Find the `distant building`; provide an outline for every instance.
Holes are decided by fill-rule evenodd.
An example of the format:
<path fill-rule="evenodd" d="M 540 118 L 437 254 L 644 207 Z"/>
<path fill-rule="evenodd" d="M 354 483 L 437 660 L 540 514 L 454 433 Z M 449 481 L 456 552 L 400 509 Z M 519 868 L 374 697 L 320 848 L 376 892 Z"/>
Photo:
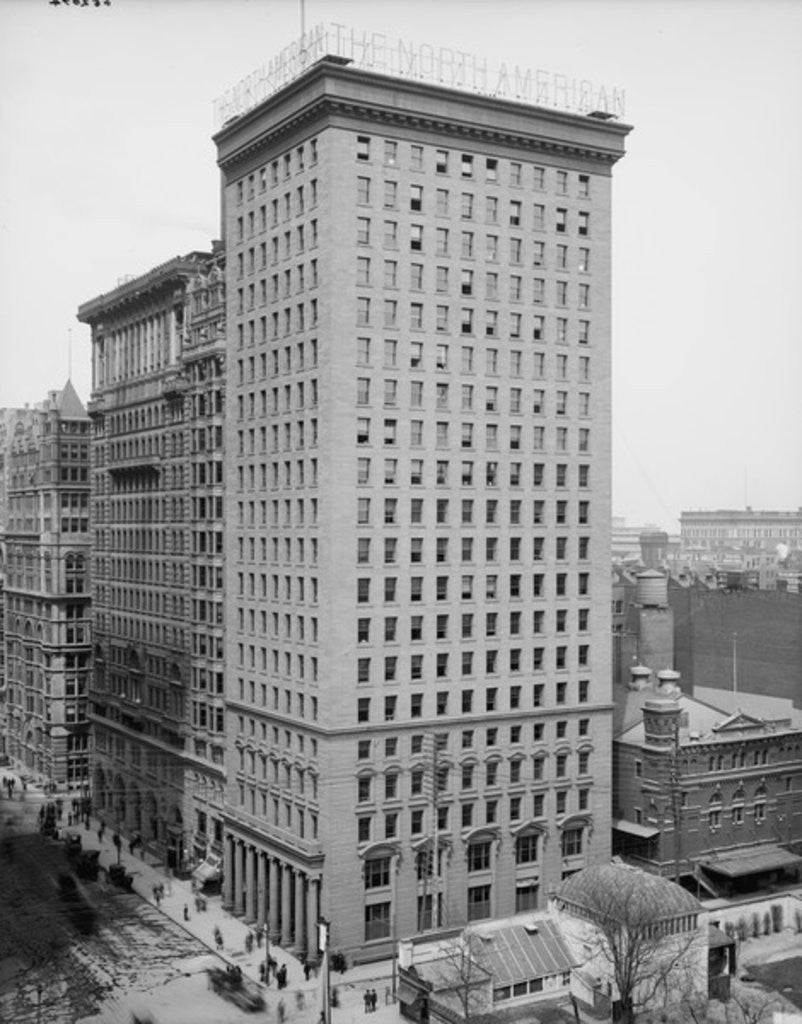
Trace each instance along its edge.
<path fill-rule="evenodd" d="M 788 558 L 796 552 L 802 552 L 802 508 L 792 511 L 778 511 L 756 510 L 748 507 L 740 510 L 706 510 L 684 511 L 680 514 L 681 536 L 681 557 L 690 566 L 707 563 L 723 570 L 753 570 L 758 573 L 760 586 L 765 589 L 775 587 L 779 571 L 784 569 Z"/>
<path fill-rule="evenodd" d="M 210 852 L 222 852 L 222 803 L 224 791 L 223 631 L 223 500 L 224 288 L 221 252 L 178 256 L 82 305 L 77 317 L 92 328 L 93 388 L 89 410 L 93 421 L 93 573 L 94 665 L 90 711 L 96 742 L 92 795 L 98 812 L 128 834 L 139 833 L 148 847 L 175 869 L 186 869 Z"/>
<path fill-rule="evenodd" d="M 720 895 L 749 890 L 774 882 L 798 878 L 802 848 L 802 727 L 793 725 L 790 719 L 767 720 L 737 709 L 729 713 L 679 691 L 677 672 L 662 670 L 655 678 L 646 666 L 632 667 L 630 685 L 616 691 L 616 726 L 613 745 L 614 852 L 652 871 Z"/>
<path fill-rule="evenodd" d="M 69 380 L 62 390 L 50 392 L 46 400 L 30 410 L 6 410 L 3 460 L 5 579 L 5 720 L 7 753 L 53 783 L 79 788 L 88 783 L 89 758 L 88 681 L 90 668 L 89 515 L 89 417 Z"/>

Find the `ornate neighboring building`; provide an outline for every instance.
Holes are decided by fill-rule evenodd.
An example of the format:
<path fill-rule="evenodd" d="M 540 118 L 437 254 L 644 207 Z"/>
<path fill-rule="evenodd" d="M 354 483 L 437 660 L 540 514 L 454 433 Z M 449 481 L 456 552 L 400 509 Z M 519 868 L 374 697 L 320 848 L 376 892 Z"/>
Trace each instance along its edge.
<path fill-rule="evenodd" d="M 224 293 L 222 252 L 216 246 L 213 253 L 195 252 L 175 258 L 79 307 L 79 319 L 92 327 L 93 375 L 92 398 L 94 675 L 91 692 L 91 717 L 95 734 L 94 799 L 98 812 L 130 834 L 140 833 L 146 845 L 174 868 L 186 869 L 212 851 L 221 852 L 224 755 L 223 674 L 223 499 Z"/>
<path fill-rule="evenodd" d="M 6 753 L 51 782 L 78 790 L 88 783 L 89 759 L 88 683 L 91 648 L 90 631 L 89 418 L 70 381 L 61 391 L 50 392 L 46 400 L 31 409 L 5 411 L 4 463 L 5 635 L 5 673 Z"/>

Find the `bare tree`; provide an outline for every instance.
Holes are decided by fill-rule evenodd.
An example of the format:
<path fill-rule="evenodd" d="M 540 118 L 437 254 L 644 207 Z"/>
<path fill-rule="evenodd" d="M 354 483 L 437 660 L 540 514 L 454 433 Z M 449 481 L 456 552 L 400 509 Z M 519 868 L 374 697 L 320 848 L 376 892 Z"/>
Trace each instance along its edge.
<path fill-rule="evenodd" d="M 447 1005 L 453 1001 L 459 1008 L 462 1018 L 467 1024 L 474 1023 L 492 1008 L 491 974 L 487 967 L 483 940 L 478 933 L 467 929 L 453 940 L 440 947 L 435 965 L 433 996 Z"/>
<path fill-rule="evenodd" d="M 680 1003 L 667 1012 L 656 1015 L 653 1019 L 660 1024 L 770 1024 L 775 1010 L 782 1009 L 785 1004 L 776 994 L 760 989 L 733 989 L 727 1002 L 712 1001 L 708 1004 L 705 999 L 691 995 L 684 996 Z"/>
<path fill-rule="evenodd" d="M 621 1007 L 621 1020 L 626 1024 L 634 1024 L 642 1012 L 671 1002 L 671 995 L 679 984 L 684 989 L 694 985 L 695 966 L 702 941 L 693 913 L 680 918 L 668 916 L 651 897 L 636 886 L 610 886 L 583 896 L 583 905 L 592 928 L 587 939 L 591 948 L 591 960 L 607 965 L 618 991 Z"/>
<path fill-rule="evenodd" d="M 738 991 L 733 990 L 725 1009 L 725 1019 L 728 1024 L 767 1024 L 773 1019 L 774 1011 L 782 1009 L 784 1004 L 775 994 L 760 990 L 742 989 Z"/>

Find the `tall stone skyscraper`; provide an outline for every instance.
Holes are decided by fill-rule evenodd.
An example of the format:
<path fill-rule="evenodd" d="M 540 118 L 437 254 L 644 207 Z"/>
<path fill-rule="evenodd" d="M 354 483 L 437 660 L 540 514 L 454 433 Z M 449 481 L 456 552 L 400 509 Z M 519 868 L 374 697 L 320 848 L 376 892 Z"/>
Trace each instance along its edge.
<path fill-rule="evenodd" d="M 611 173 L 629 128 L 605 116 L 572 114 L 365 71 L 339 58 L 325 58 L 255 107 L 228 121 L 216 137 L 222 182 L 227 295 L 226 508 L 227 811 L 225 900 L 248 919 L 267 920 L 273 938 L 315 957 L 317 916 L 331 919 L 333 946 L 364 958 L 388 953 L 392 937 L 543 906 L 549 886 L 610 854 L 610 287 Z"/>

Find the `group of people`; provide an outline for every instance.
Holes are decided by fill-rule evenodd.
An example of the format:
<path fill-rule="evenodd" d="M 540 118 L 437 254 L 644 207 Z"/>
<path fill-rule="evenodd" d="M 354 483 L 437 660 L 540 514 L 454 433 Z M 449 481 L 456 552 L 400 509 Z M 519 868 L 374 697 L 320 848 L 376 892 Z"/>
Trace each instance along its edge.
<path fill-rule="evenodd" d="M 157 908 L 159 908 L 161 901 L 164 897 L 165 893 L 165 887 L 163 883 L 158 883 L 153 885 L 152 892 Z"/>
<path fill-rule="evenodd" d="M 365 1013 L 375 1012 L 377 1008 L 377 994 L 375 989 L 367 989 L 363 995 Z"/>

